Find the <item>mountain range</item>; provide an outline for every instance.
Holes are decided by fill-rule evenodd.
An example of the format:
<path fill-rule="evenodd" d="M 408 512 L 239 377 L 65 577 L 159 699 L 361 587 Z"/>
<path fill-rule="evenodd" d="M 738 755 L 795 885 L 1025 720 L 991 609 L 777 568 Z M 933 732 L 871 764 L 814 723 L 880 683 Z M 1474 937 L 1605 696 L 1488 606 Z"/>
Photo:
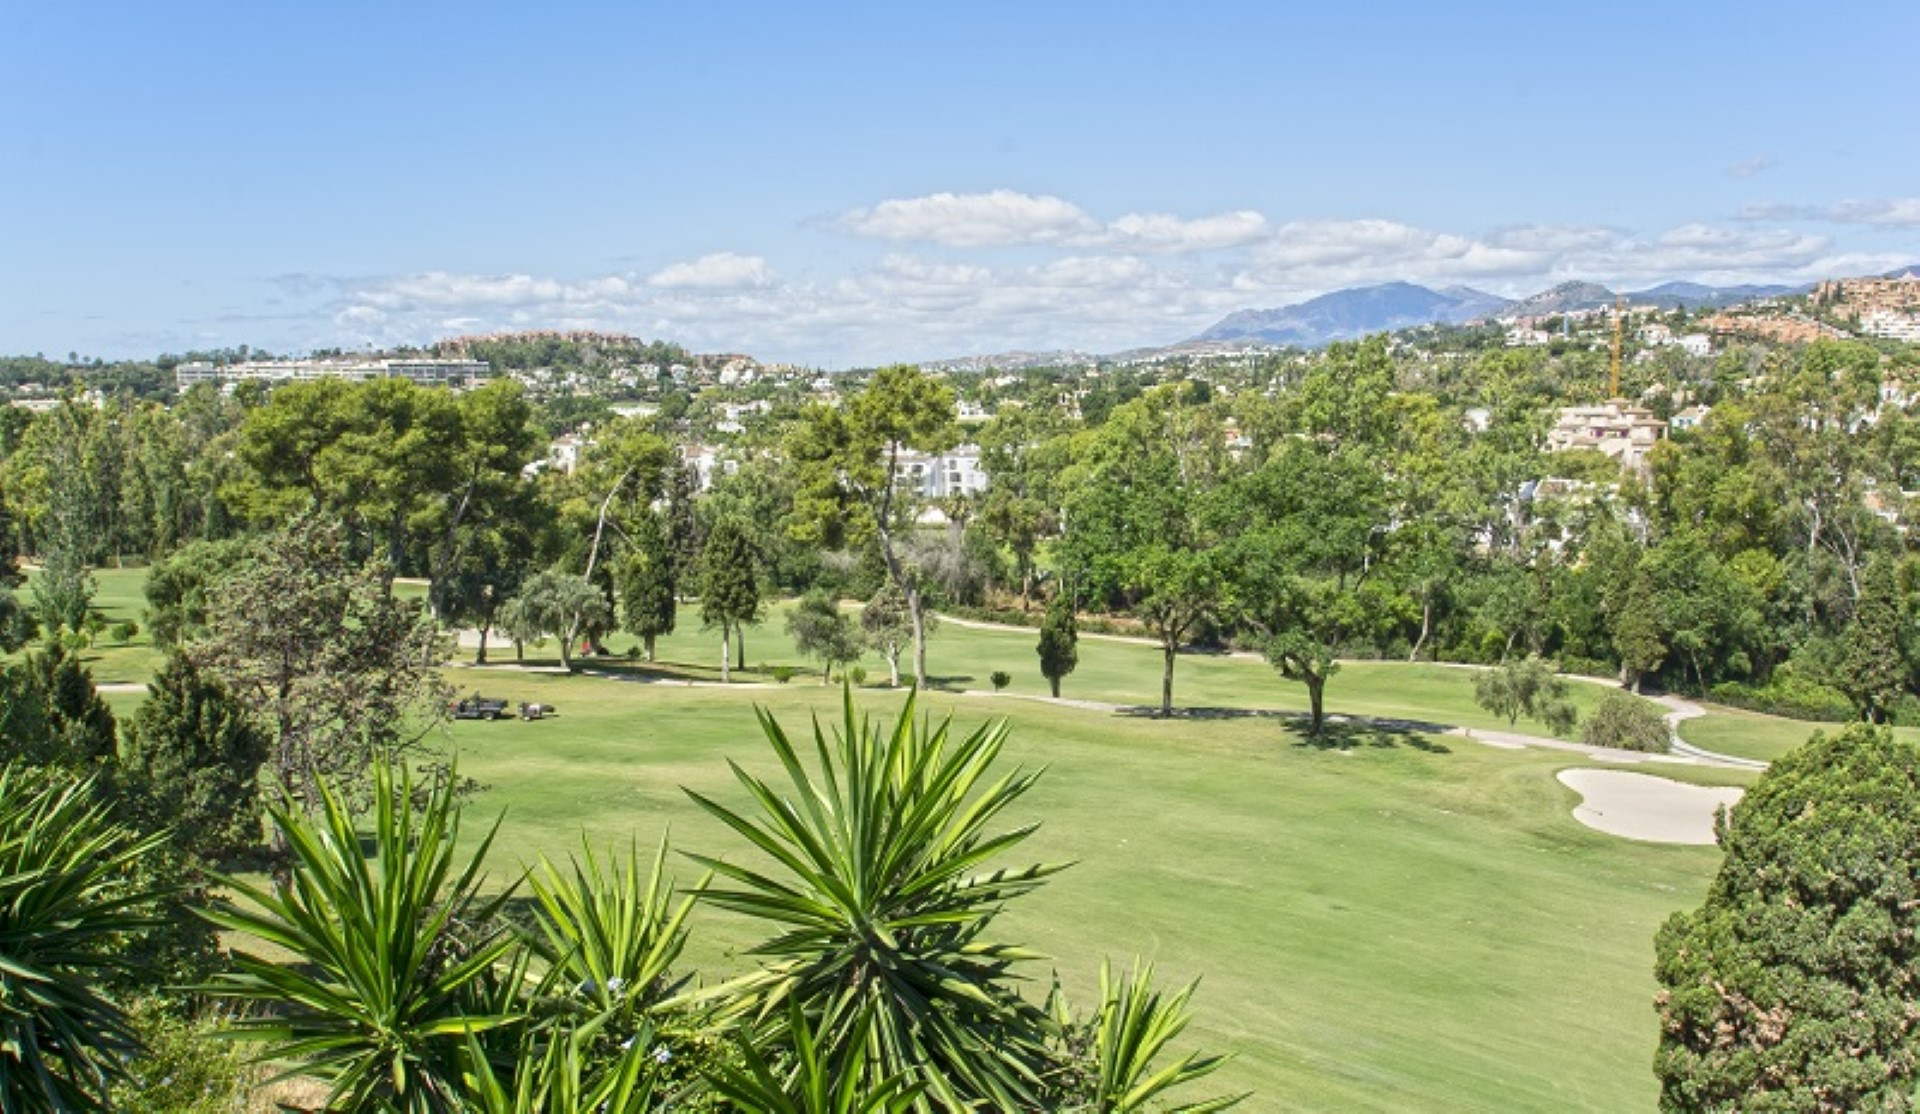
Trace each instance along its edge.
<path fill-rule="evenodd" d="M 1716 308 L 1756 299 L 1798 292 L 1804 288 L 1775 285 L 1708 286 L 1689 282 L 1672 282 L 1622 295 L 1602 285 L 1569 281 L 1524 299 L 1509 300 L 1461 285 L 1436 290 L 1403 281 L 1336 291 L 1289 306 L 1234 312 L 1187 343 L 1240 341 L 1308 347 L 1429 324 L 1461 324 L 1498 317 L 1540 316 L 1602 308 L 1621 296 L 1631 305 L 1651 305 L 1666 309 Z"/>

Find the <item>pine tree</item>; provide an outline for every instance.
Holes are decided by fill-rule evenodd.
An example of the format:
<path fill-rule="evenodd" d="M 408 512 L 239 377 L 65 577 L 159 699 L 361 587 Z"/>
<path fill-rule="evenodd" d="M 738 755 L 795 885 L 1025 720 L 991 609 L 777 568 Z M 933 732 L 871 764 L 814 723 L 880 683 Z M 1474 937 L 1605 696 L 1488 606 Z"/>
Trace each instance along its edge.
<path fill-rule="evenodd" d="M 723 684 L 731 679 L 731 637 L 735 629 L 758 620 L 762 604 L 761 590 L 757 575 L 757 555 L 751 539 L 739 523 L 731 519 L 722 519 L 709 530 L 702 554 L 700 594 L 702 622 L 707 629 L 720 628 L 722 635 L 721 677 Z"/>
<path fill-rule="evenodd" d="M 620 592 L 625 629 L 642 638 L 646 662 L 654 662 L 656 638 L 672 633 L 676 624 L 676 572 L 674 558 L 658 516 L 648 512 L 635 530 L 635 549 L 622 566 Z"/>
<path fill-rule="evenodd" d="M 170 829 L 175 847 L 189 855 L 208 862 L 225 861 L 260 843 L 259 770 L 269 754 L 270 740 L 223 684 L 178 654 L 170 656 L 149 686 L 149 696 L 128 724 L 123 760 L 129 784 L 150 827 Z"/>
<path fill-rule="evenodd" d="M 1061 680 L 1077 667 L 1077 626 L 1072 599 L 1069 593 L 1063 591 L 1048 603 L 1040 632 L 1037 649 L 1041 671 L 1049 683 L 1053 697 L 1059 698 Z"/>
<path fill-rule="evenodd" d="M 1905 691 L 1910 670 L 1901 635 L 1908 619 L 1894 567 L 1885 557 L 1875 557 L 1861 573 L 1861 590 L 1852 621 L 1841 639 L 1841 652 L 1833 682 L 1852 702 L 1863 720 L 1874 723 L 1886 723 L 1894 705 Z"/>
<path fill-rule="evenodd" d="M 37 632 L 37 623 L 29 610 L 21 601 L 16 591 L 25 580 L 20 568 L 19 537 L 13 517 L 2 492 L 0 492 L 0 653 L 12 653 L 31 641 Z"/>

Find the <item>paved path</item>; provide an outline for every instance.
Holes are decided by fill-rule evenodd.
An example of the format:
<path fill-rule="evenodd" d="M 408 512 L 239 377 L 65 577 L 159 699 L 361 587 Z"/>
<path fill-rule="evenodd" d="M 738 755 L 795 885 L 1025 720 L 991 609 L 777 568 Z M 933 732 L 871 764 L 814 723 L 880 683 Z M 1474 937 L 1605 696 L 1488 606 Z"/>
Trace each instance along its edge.
<path fill-rule="evenodd" d="M 1767 762 L 1709 751 L 1685 742 L 1679 734 L 1679 723 L 1707 714 L 1698 704 L 1672 695 L 1647 695 L 1643 697 L 1666 708 L 1672 757 L 1704 765 L 1756 770 L 1767 769 Z M 1621 762 L 1657 760 L 1661 757 L 1509 732 L 1481 731 L 1476 735 L 1472 730 L 1431 724 L 1434 733 L 1459 735 L 1497 746 L 1505 745 L 1567 750 Z M 971 629 L 1006 632 L 1035 632 L 1034 628 L 940 615 L 941 622 Z M 1082 638 L 1159 648 L 1158 641 L 1145 637 L 1087 633 Z M 1567 680 L 1618 688 L 1616 679 L 1563 672 Z M 1453 662 L 1421 662 L 1416 664 L 1471 671 L 1485 670 L 1488 666 Z M 1240 660 L 1265 661 L 1261 655 L 1243 651 L 1234 651 L 1222 656 Z M 1336 721 L 1370 722 L 1370 717 L 1328 717 Z M 1087 702 L 1106 709 L 1119 709 L 1123 706 Z M 1344 659 L 1342 664 L 1357 664 L 1357 659 Z M 1369 664 L 1383 664 L 1377 658 Z"/>

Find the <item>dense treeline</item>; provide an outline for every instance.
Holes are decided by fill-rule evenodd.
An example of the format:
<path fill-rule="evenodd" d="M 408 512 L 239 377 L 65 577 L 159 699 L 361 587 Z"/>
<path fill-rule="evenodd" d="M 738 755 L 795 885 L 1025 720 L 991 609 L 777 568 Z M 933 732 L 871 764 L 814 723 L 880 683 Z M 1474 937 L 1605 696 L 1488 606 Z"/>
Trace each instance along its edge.
<path fill-rule="evenodd" d="M 44 562 L 51 594 L 102 562 L 153 560 L 162 586 L 204 546 L 269 529 L 303 506 L 339 516 L 362 555 L 381 554 L 396 575 L 425 578 L 436 618 L 521 642 L 550 635 L 597 652 L 618 628 L 645 638 L 673 629 L 673 602 L 750 571 L 754 603 L 720 608 L 706 620 L 736 656 L 766 597 L 816 590 L 867 602 L 884 590 L 904 605 L 912 676 L 939 675 L 923 627 L 934 608 L 1026 608 L 1065 592 L 1081 613 L 1105 613 L 1161 641 L 1168 655 L 1161 702 L 1171 708 L 1175 653 L 1193 641 L 1256 646 L 1319 700 L 1342 655 L 1493 661 L 1533 654 L 1570 667 L 1805 715 L 1915 719 L 1914 566 L 1903 533 L 1906 492 L 1920 488 L 1920 423 L 1904 404 L 1911 366 L 1866 345 L 1826 342 L 1795 350 L 1735 350 L 1708 364 L 1636 364 L 1658 410 L 1682 401 L 1712 404 L 1697 429 L 1675 432 L 1632 471 L 1595 452 L 1545 452 L 1554 407 L 1594 396 L 1598 359 L 1501 350 L 1418 360 L 1377 340 L 1167 383 L 1135 368 L 1085 380 L 1042 371 L 996 385 L 955 377 L 998 412 L 967 431 L 992 482 L 984 492 L 925 500 L 916 485 L 891 482 L 904 452 L 941 452 L 960 440 L 953 385 L 906 368 L 866 376 L 837 403 L 775 409 L 694 468 L 681 450 L 695 421 L 680 411 L 626 419 L 595 410 L 575 468 L 541 467 L 549 415 L 509 381 L 459 396 L 401 381 L 302 383 L 226 396 L 198 387 L 170 408 L 128 397 L 7 415 L 0 438 L 0 482 L 20 549 Z M 41 609 L 50 626 L 74 615 L 73 587 Z"/>

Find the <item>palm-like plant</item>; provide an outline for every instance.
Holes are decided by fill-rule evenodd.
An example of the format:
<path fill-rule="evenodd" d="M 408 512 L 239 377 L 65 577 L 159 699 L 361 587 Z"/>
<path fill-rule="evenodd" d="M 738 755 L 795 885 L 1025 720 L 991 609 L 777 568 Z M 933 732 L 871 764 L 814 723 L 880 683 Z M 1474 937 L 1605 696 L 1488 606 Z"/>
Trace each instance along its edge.
<path fill-rule="evenodd" d="M 96 799 L 92 780 L 72 781 L 10 766 L 0 771 L 0 1100 L 7 1111 L 25 1114 L 98 1108 L 107 1102 L 107 1091 L 139 1044 L 122 1009 L 100 992 L 98 981 L 127 967 L 120 939 L 153 923 L 140 910 L 156 896 L 127 881 L 141 861 L 161 844 L 161 837 L 139 838 L 114 822 Z"/>
<path fill-rule="evenodd" d="M 323 786 L 320 816 L 312 818 L 284 803 L 269 810 L 273 822 L 284 835 L 292 858 L 287 880 L 269 890 L 229 877 L 222 882 L 247 904 L 224 903 L 206 915 L 216 924 L 285 949 L 299 962 L 285 965 L 244 953 L 235 956 L 235 970 L 205 989 L 216 995 L 263 1004 L 268 1014 L 233 1025 L 233 1035 L 264 1042 L 264 1056 L 293 1063 L 288 1072 L 312 1075 L 332 1085 L 331 1106 L 428 1114 L 464 1110 L 463 1079 L 471 1070 L 475 1036 L 519 1022 L 524 969 L 513 937 L 495 919 L 512 890 L 483 899 L 481 868 L 494 834 L 490 830 L 463 866 L 455 864 L 459 825 L 451 778 L 436 780 L 416 811 L 411 779 L 381 764 L 374 779 L 371 858 L 363 854 L 354 816 L 335 786 Z"/>
<path fill-rule="evenodd" d="M 818 1030 L 838 1029 L 835 1017 L 824 1018 L 818 1027 L 808 1024 L 798 999 L 790 999 L 787 1024 L 779 1044 L 785 1062 L 778 1067 L 748 1032 L 737 1035 L 741 1064 L 718 1063 L 709 1074 L 709 1086 L 739 1109 L 774 1114 L 903 1114 L 911 1109 L 924 1088 L 905 1073 L 870 1081 L 865 1072 L 865 1021 L 854 1021 L 848 1053 L 836 1059 L 820 1042 Z"/>
<path fill-rule="evenodd" d="M 1092 1095 L 1083 1108 L 1090 1114 L 1136 1114 L 1148 1110 L 1163 1110 L 1170 1114 L 1209 1114 L 1237 1105 L 1245 1095 L 1222 1097 L 1189 1104 L 1159 1106 L 1167 1092 L 1210 1074 L 1227 1058 L 1190 1053 L 1172 1063 L 1156 1066 L 1156 1062 L 1192 1019 L 1187 1006 L 1197 984 L 1189 984 L 1167 997 L 1152 987 L 1153 965 L 1136 965 L 1129 980 L 1115 980 L 1110 963 L 1103 962 L 1100 976 L 1101 1008 L 1091 1027 Z M 1055 1007 L 1063 1029 L 1072 1025 L 1062 997 Z"/>
<path fill-rule="evenodd" d="M 957 739 L 947 723 L 915 721 L 912 696 L 891 731 L 883 731 L 855 711 L 850 690 L 843 692 L 843 722 L 830 733 L 815 720 L 812 773 L 780 725 L 762 710 L 760 724 L 791 785 L 786 796 L 733 763 L 734 774 L 757 806 L 749 815 L 689 791 L 694 801 L 778 864 L 772 873 L 706 856 L 692 856 L 732 885 L 703 885 L 699 895 L 717 905 L 775 923 L 782 930 L 755 950 L 771 961 L 762 971 L 714 992 L 776 1025 L 788 1002 L 798 1002 L 816 1029 L 820 1056 L 859 1069 L 854 1074 L 868 1092 L 902 1074 L 926 1085 L 920 1107 L 1031 1109 L 1046 1065 L 1049 1018 L 1009 988 L 1014 963 L 1035 957 L 1020 948 L 986 939 L 986 929 L 1005 902 L 1033 890 L 1061 867 L 1042 865 L 988 871 L 985 864 L 1026 840 L 1036 825 L 989 831 L 1039 775 L 1019 770 L 988 780 L 1008 732 L 1002 723 Z"/>
<path fill-rule="evenodd" d="M 536 900 L 535 919 L 539 930 L 529 941 L 547 965 L 552 988 L 600 1013 L 626 1019 L 628 1028 L 674 993 L 671 968 L 685 946 L 691 897 L 674 904 L 674 889 L 665 869 L 666 843 L 664 839 L 654 857 L 651 873 L 642 881 L 637 853 L 630 853 L 624 864 L 616 856 L 603 865 L 590 846 L 583 846 L 583 857 L 571 860 L 571 873 L 564 873 L 544 857 L 528 882 Z"/>

